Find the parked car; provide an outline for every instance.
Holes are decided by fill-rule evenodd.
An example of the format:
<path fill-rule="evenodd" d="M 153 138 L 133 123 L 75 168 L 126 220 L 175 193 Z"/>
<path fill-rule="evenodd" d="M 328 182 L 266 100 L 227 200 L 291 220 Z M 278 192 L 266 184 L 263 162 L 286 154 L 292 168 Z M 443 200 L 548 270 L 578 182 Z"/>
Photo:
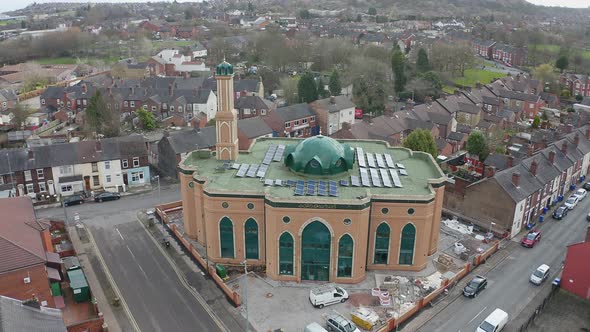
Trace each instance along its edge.
<path fill-rule="evenodd" d="M 576 206 L 579 201 L 579 199 L 577 196 L 573 195 L 569 197 L 564 204 L 569 210 L 572 210 Z"/>
<path fill-rule="evenodd" d="M 64 198 L 63 202 L 64 206 L 66 206 L 82 204 L 84 203 L 84 198 L 82 195 L 74 194 L 75 195 L 68 196 Z"/>
<path fill-rule="evenodd" d="M 498 308 L 497 308 L 477 327 L 477 332 L 499 332 L 504 328 L 508 321 L 508 314 L 504 311 Z"/>
<path fill-rule="evenodd" d="M 569 210 L 568 208 L 562 205 L 563 206 L 559 206 L 553 213 L 552 217 L 557 220 L 560 220 L 566 216 Z"/>
<path fill-rule="evenodd" d="M 538 230 L 532 230 L 522 238 L 521 243 L 522 246 L 532 248 L 538 242 L 540 242 L 541 238 L 541 232 Z"/>
<path fill-rule="evenodd" d="M 329 316 L 327 320 L 327 330 L 331 332 L 360 332 L 357 326 L 351 321 L 339 314 L 334 314 Z"/>
<path fill-rule="evenodd" d="M 467 297 L 477 297 L 478 293 L 487 287 L 487 280 L 485 277 L 477 275 L 477 276 L 470 281 L 464 288 L 463 291 L 463 295 Z"/>
<path fill-rule="evenodd" d="M 574 195 L 576 195 L 579 199 L 580 201 L 584 199 L 586 197 L 587 191 L 584 189 L 581 188 L 577 190 Z"/>
<path fill-rule="evenodd" d="M 532 273 L 530 277 L 530 281 L 534 284 L 539 285 L 548 277 L 550 268 L 547 264 L 542 264 Z"/>
<path fill-rule="evenodd" d="M 338 303 L 343 303 L 347 301 L 349 297 L 348 293 L 343 289 L 344 288 L 329 285 L 325 285 L 317 288 L 310 289 L 309 299 L 313 306 L 318 308 L 322 308 L 327 305 Z"/>
<path fill-rule="evenodd" d="M 304 328 L 304 332 L 327 332 L 327 330 L 325 329 L 319 324 L 315 322 L 312 322 L 314 323 L 309 324 Z"/>
<path fill-rule="evenodd" d="M 106 201 L 117 200 L 121 198 L 120 194 L 119 193 L 107 192 L 102 192 L 104 193 L 97 194 L 94 198 L 95 202 L 101 202 Z"/>
<path fill-rule="evenodd" d="M 590 221 L 590 213 L 588 213 L 586 219 L 588 221 Z"/>
<path fill-rule="evenodd" d="M 590 191 L 590 182 L 586 182 L 583 186 L 584 189 L 588 191 Z"/>

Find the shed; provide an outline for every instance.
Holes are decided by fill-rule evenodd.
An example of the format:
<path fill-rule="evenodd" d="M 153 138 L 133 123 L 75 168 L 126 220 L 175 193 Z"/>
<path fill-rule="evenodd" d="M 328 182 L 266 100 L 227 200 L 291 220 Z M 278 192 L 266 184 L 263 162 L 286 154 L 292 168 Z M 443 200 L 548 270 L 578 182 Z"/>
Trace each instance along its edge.
<path fill-rule="evenodd" d="M 90 297 L 90 293 L 88 284 L 84 274 L 80 268 L 75 270 L 71 270 L 67 272 L 70 282 L 70 286 L 72 289 L 75 302 L 84 302 L 88 301 Z"/>
<path fill-rule="evenodd" d="M 78 269 L 80 268 L 80 264 L 79 259 L 75 256 L 70 256 L 62 258 L 63 263 L 66 270 L 66 271 Z"/>

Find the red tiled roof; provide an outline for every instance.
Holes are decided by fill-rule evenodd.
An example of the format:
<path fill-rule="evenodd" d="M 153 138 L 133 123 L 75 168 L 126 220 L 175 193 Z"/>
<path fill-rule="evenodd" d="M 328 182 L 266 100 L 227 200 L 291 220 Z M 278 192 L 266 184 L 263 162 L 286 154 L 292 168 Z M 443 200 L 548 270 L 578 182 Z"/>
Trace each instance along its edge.
<path fill-rule="evenodd" d="M 35 217 L 32 203 L 29 197 L 17 197 L 0 199 L 0 211 L 2 211 L 2 217 L 0 221 L 0 273 L 2 273 L 33 265 L 42 264 L 46 261 L 45 251 L 43 247 L 41 235 L 39 230 L 41 226 L 35 222 Z"/>

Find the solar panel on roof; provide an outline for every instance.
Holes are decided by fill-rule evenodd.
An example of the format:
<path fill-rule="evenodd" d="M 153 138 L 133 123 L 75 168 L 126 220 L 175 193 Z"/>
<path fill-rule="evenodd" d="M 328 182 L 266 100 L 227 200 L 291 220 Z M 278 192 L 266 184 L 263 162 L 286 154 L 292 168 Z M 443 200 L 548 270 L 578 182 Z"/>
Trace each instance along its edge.
<path fill-rule="evenodd" d="M 401 175 L 407 176 L 408 174 L 406 170 L 404 169 L 400 169 L 399 172 Z"/>
<path fill-rule="evenodd" d="M 372 153 L 366 153 L 367 162 L 369 167 L 374 168 L 376 167 L 375 160 Z"/>
<path fill-rule="evenodd" d="M 384 158 L 382 154 L 375 154 L 375 159 L 376 157 L 377 164 L 379 168 L 386 168 L 386 166 Z"/>
<path fill-rule="evenodd" d="M 402 188 L 403 186 L 400 180 L 398 175 L 397 170 L 393 169 L 389 169 L 390 174 L 393 181 L 394 186 L 397 188 Z"/>
<path fill-rule="evenodd" d="M 310 185 L 308 182 L 308 185 L 306 187 L 306 195 L 313 196 L 317 195 L 316 194 L 316 186 L 314 185 Z"/>
<path fill-rule="evenodd" d="M 329 181 L 329 186 L 331 187 L 335 187 L 335 189 L 338 185 L 337 181 Z"/>
<path fill-rule="evenodd" d="M 277 162 L 281 161 L 282 158 L 284 153 L 285 147 L 285 145 L 279 145 L 274 155 L 273 160 L 273 161 L 277 161 Z"/>
<path fill-rule="evenodd" d="M 259 165 L 255 164 L 252 164 L 248 170 L 248 172 L 246 174 L 247 177 L 256 177 L 257 172 Z"/>
<path fill-rule="evenodd" d="M 394 168 L 395 166 L 395 165 L 392 158 L 390 154 L 384 154 L 385 159 L 386 163 L 389 168 Z"/>
<path fill-rule="evenodd" d="M 328 184 L 326 181 L 319 181 L 318 185 L 320 189 L 321 188 L 327 188 Z"/>
<path fill-rule="evenodd" d="M 268 165 L 264 164 L 262 164 L 258 169 L 257 173 L 256 174 L 257 177 L 261 178 L 265 177 L 266 172 L 268 168 Z"/>
<path fill-rule="evenodd" d="M 369 177 L 368 172 L 366 168 L 360 168 L 361 180 L 362 185 L 367 187 L 371 187 L 371 183 Z"/>
<path fill-rule="evenodd" d="M 333 181 L 330 181 L 329 186 L 329 195 L 333 197 L 337 197 L 338 195 L 338 191 L 337 182 Z"/>
<path fill-rule="evenodd" d="M 305 181 L 301 180 L 297 180 L 297 181 L 296 185 L 298 186 L 302 186 L 302 188 L 305 184 Z"/>
<path fill-rule="evenodd" d="M 404 165 L 400 163 L 396 163 L 396 167 L 401 169 L 405 169 L 405 166 Z"/>
<path fill-rule="evenodd" d="M 240 164 L 236 163 L 232 163 L 234 164 L 230 167 L 233 169 L 237 169 L 236 170 L 240 168 Z"/>
<path fill-rule="evenodd" d="M 263 162 L 263 164 L 269 165 L 271 163 L 277 148 L 277 146 L 275 145 L 270 145 L 265 155 Z"/>
<path fill-rule="evenodd" d="M 351 182 L 352 186 L 359 187 L 361 186 L 360 180 L 358 176 L 352 175 L 351 178 Z"/>
<path fill-rule="evenodd" d="M 299 188 L 300 187 L 297 187 L 294 192 L 294 194 L 298 196 L 302 196 L 304 195 L 304 191 L 303 187 Z"/>
<path fill-rule="evenodd" d="M 318 190 L 318 195 L 321 196 L 328 196 L 328 192 L 326 187 L 322 188 L 323 187 L 319 187 Z"/>
<path fill-rule="evenodd" d="M 287 185 L 290 187 L 292 187 L 296 185 L 296 181 L 294 180 L 287 180 Z"/>
<path fill-rule="evenodd" d="M 369 169 L 372 182 L 374 187 L 381 187 L 383 186 L 380 179 L 378 170 L 374 168 L 370 168 L 372 169 Z"/>
<path fill-rule="evenodd" d="M 277 186 L 283 186 L 283 180 L 279 179 L 275 179 L 277 180 L 274 180 L 274 185 Z"/>
<path fill-rule="evenodd" d="M 380 174 L 382 179 L 383 185 L 390 188 L 393 187 L 392 183 L 389 176 L 387 169 L 379 169 Z"/>
<path fill-rule="evenodd" d="M 356 150 L 357 154 L 357 161 L 359 165 L 359 167 L 366 167 L 365 158 L 364 153 L 362 148 L 358 147 L 357 148 Z"/>
<path fill-rule="evenodd" d="M 242 164 L 239 169 L 237 173 L 236 174 L 237 177 L 243 177 L 245 176 L 248 169 L 250 165 L 248 164 Z"/>
<path fill-rule="evenodd" d="M 265 179 L 264 184 L 266 186 L 272 186 L 274 182 L 272 179 Z"/>
<path fill-rule="evenodd" d="M 348 186 L 350 185 L 348 180 L 340 180 L 340 185 L 343 186 Z"/>

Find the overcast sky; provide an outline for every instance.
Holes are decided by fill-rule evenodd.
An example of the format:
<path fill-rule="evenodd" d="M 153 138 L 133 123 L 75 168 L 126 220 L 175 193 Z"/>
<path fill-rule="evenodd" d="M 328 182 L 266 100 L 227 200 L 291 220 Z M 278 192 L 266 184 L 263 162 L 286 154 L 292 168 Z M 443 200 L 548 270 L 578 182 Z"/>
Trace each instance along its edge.
<path fill-rule="evenodd" d="M 589 0 L 526 0 L 532 3 L 539 5 L 552 6 L 560 6 L 576 8 L 586 8 L 590 6 Z M 0 12 L 10 11 L 26 7 L 28 5 L 35 2 L 35 0 L 0 0 Z M 36 2 L 40 3 L 55 2 L 79 2 L 86 3 L 89 1 L 79 0 L 37 0 Z M 146 2 L 146 0 L 108 0 L 106 1 L 93 1 L 96 2 Z M 178 0 L 181 2 L 190 2 L 188 1 Z M 194 2 L 198 2 L 200 0 L 191 0 Z"/>

